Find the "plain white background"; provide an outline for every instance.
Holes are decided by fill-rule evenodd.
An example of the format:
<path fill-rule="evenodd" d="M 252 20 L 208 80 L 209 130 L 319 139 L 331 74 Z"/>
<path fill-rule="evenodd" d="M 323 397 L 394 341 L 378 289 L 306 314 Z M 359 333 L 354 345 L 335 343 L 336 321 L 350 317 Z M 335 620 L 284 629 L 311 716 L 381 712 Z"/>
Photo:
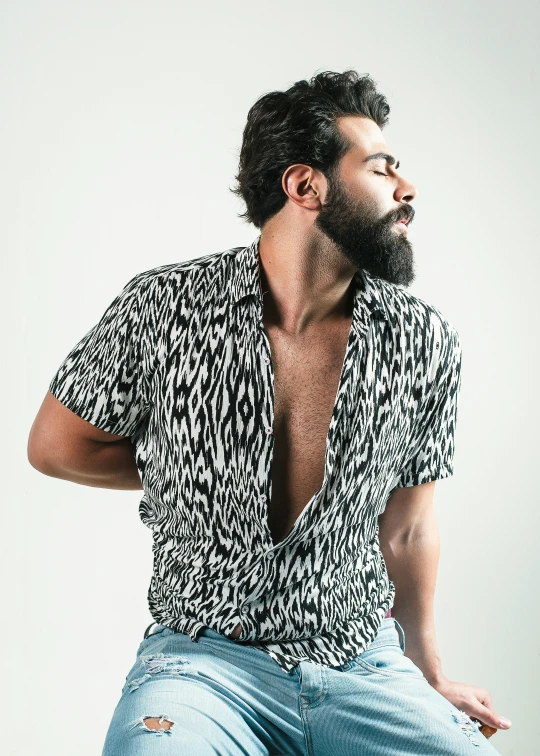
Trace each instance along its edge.
<path fill-rule="evenodd" d="M 490 689 L 496 712 L 513 720 L 511 731 L 497 733 L 491 742 L 505 756 L 538 754 L 538 473 L 538 114 L 538 5 L 532 2 L 385 2 L 380 10 L 371 2 L 203 2 L 66 1 L 3 0 L 1 11 L 1 206 L 3 359 L 2 508 L 2 751 L 8 756 L 97 756 L 145 627 L 151 622 L 145 599 L 152 568 L 151 535 L 138 518 L 139 493 L 96 489 L 46 477 L 31 468 L 25 453 L 29 430 L 58 365 L 135 273 L 249 243 L 259 232 L 236 217 L 243 205 L 230 193 L 247 110 L 260 95 L 327 69 L 342 71 L 349 67 L 373 76 L 392 107 L 385 140 L 402 162 L 402 173 L 417 185 L 416 218 L 409 237 L 415 248 L 418 275 L 410 291 L 438 307 L 459 330 L 464 351 L 454 476 L 436 485 L 436 505 L 442 542 L 435 610 L 439 648 L 446 676 Z"/>

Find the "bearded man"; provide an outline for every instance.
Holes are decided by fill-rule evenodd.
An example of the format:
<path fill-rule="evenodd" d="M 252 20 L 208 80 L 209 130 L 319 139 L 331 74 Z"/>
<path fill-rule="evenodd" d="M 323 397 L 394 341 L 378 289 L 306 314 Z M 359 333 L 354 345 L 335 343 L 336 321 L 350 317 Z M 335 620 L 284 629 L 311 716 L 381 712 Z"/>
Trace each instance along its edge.
<path fill-rule="evenodd" d="M 248 112 L 234 191 L 246 203 L 243 217 L 261 231 L 251 244 L 154 268 L 132 277 L 98 322 L 69 353 L 53 378 L 29 438 L 29 461 L 45 474 L 90 486 L 143 490 L 139 513 L 154 538 L 154 569 L 147 597 L 153 621 L 145 632 L 106 735 L 103 756 L 166 754 L 274 754 L 326 756 L 410 754 L 436 756 L 497 754 L 477 723 L 502 727 L 487 690 L 445 678 L 436 646 L 433 611 L 439 543 L 433 505 L 435 481 L 452 476 L 461 362 L 460 334 L 438 309 L 407 291 L 415 276 L 410 232 L 416 188 L 400 173 L 400 164 L 382 135 L 390 107 L 370 77 L 351 71 L 325 72 L 262 96 Z"/>

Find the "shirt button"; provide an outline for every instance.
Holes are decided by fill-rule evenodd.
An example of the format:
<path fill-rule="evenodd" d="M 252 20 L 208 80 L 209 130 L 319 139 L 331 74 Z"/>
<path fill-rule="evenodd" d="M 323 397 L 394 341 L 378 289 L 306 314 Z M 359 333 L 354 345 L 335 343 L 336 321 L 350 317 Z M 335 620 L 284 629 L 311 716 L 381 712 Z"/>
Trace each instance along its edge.
<path fill-rule="evenodd" d="M 273 552 L 268 552 L 266 555 L 267 559 L 271 560 L 275 557 L 275 553 Z"/>
<path fill-rule="evenodd" d="M 265 494 L 261 494 L 259 498 L 260 498 L 260 501 L 265 502 L 267 497 L 266 496 Z"/>
<path fill-rule="evenodd" d="M 249 612 L 249 608 L 247 606 L 243 606 L 241 609 L 241 613 L 243 614 L 247 614 Z"/>
<path fill-rule="evenodd" d="M 266 429 L 267 434 L 273 434 L 273 429 L 270 427 Z"/>
<path fill-rule="evenodd" d="M 266 357 L 264 357 L 263 360 L 265 364 L 269 364 L 270 360 Z"/>

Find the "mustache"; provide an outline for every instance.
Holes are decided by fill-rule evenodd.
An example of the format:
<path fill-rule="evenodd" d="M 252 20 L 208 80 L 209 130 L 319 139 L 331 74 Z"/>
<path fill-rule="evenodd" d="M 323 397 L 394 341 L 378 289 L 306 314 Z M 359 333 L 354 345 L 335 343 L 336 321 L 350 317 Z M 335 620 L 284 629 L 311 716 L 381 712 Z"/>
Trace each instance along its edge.
<path fill-rule="evenodd" d="M 410 205 L 406 204 L 403 208 L 400 208 L 396 215 L 392 219 L 393 222 L 398 222 L 402 220 L 406 221 L 408 226 L 413 221 L 415 214 L 414 208 Z"/>

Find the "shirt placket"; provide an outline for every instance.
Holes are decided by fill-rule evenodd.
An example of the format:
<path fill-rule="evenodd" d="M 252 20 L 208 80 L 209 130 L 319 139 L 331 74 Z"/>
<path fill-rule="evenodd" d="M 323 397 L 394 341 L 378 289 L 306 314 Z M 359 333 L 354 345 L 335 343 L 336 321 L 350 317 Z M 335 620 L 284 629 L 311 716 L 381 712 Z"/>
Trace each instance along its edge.
<path fill-rule="evenodd" d="M 274 450 L 274 395 L 275 385 L 270 343 L 262 321 L 262 298 L 258 297 L 256 301 L 256 317 L 254 342 L 256 351 L 256 361 L 260 368 L 264 394 L 262 406 L 261 422 L 263 437 L 260 442 L 266 446 L 264 457 L 268 462 L 263 468 L 259 467 L 256 482 L 260 516 L 259 523 L 263 537 L 264 559 L 273 560 L 275 547 L 272 540 L 268 525 L 268 506 L 272 493 L 272 486 L 271 473 Z"/>

